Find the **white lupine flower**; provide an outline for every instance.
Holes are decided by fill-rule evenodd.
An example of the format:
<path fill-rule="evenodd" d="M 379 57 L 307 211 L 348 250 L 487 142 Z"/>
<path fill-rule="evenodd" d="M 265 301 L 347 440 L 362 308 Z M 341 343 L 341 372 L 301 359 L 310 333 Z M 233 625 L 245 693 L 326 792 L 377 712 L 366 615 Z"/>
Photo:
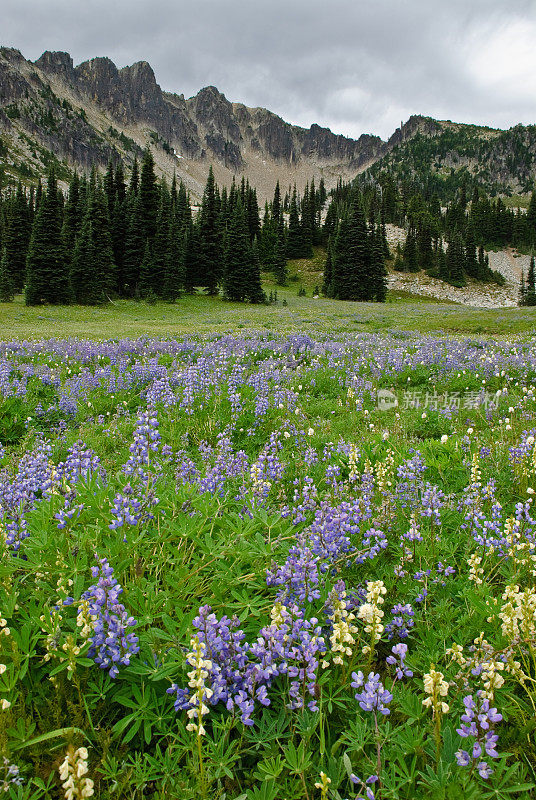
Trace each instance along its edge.
<path fill-rule="evenodd" d="M 449 709 L 449 705 L 440 698 L 447 697 L 448 693 L 449 685 L 444 679 L 444 674 L 434 669 L 436 668 L 431 664 L 430 672 L 424 675 L 424 690 L 429 696 L 421 702 L 425 707 L 432 708 L 434 715 L 439 713 L 444 714 L 448 713 Z"/>

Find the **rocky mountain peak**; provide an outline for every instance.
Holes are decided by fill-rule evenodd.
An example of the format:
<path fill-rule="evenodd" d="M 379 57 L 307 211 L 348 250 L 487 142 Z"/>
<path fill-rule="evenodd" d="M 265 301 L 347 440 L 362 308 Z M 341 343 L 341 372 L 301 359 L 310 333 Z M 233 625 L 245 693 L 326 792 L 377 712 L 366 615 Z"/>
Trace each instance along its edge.
<path fill-rule="evenodd" d="M 46 73 L 58 75 L 69 82 L 72 81 L 74 74 L 74 67 L 73 60 L 69 53 L 62 51 L 45 51 L 34 63 L 39 69 Z"/>

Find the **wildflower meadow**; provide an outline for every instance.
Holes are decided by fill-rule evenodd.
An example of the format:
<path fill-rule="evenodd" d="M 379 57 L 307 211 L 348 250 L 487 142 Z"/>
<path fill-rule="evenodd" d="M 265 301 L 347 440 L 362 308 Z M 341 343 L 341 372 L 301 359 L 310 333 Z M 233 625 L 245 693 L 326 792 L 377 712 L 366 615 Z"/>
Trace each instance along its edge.
<path fill-rule="evenodd" d="M 0 343 L 0 794 L 8 798 L 157 798 L 239 800 L 377 800 L 531 798 L 536 791 L 536 414 L 536 340 L 529 337 L 486 339 L 404 333 L 313 335 L 251 331 L 234 334 L 94 341 L 45 339 Z"/>

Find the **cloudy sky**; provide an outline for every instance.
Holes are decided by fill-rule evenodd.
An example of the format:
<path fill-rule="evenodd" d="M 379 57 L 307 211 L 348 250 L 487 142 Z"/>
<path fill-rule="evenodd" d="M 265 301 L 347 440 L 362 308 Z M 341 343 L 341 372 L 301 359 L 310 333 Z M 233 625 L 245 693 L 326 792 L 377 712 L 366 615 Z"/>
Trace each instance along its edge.
<path fill-rule="evenodd" d="M 16 47 L 34 61 L 45 49 L 70 51 L 76 63 L 98 55 L 108 55 L 119 67 L 141 60 L 149 61 L 162 88 L 190 96 L 209 83 L 217 86 L 231 100 L 271 109 L 288 121 L 308 127 L 313 121 L 354 138 L 368 132 L 386 137 L 413 113 L 504 128 L 519 123 L 536 123 L 536 0 L 322 0 L 82 0 L 0 0 L 1 21 L 0 44 Z"/>

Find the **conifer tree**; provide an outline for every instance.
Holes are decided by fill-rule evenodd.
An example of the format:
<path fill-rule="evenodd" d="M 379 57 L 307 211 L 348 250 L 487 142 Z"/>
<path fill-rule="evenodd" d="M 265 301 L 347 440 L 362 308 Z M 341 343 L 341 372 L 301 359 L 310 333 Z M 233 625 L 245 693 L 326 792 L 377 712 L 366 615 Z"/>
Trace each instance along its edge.
<path fill-rule="evenodd" d="M 248 278 L 248 285 L 247 296 L 250 302 L 254 304 L 264 303 L 266 298 L 262 288 L 260 262 L 257 240 L 256 238 L 252 243 L 251 252 L 251 260 Z"/>
<path fill-rule="evenodd" d="M 218 285 L 221 277 L 222 267 L 222 253 L 221 240 L 218 221 L 218 203 L 216 195 L 216 189 L 212 167 L 210 167 L 199 216 L 199 241 L 198 268 L 201 281 L 208 294 L 213 295 L 218 294 Z"/>
<path fill-rule="evenodd" d="M 327 243 L 326 259 L 324 265 L 323 280 L 321 292 L 327 297 L 331 297 L 333 289 L 332 285 L 333 275 L 333 270 L 331 250 L 331 240 Z"/>
<path fill-rule="evenodd" d="M 161 191 L 160 203 L 158 212 L 156 230 L 153 245 L 153 260 L 154 272 L 150 279 L 150 286 L 155 295 L 159 296 L 163 295 L 168 267 L 170 236 L 171 212 L 171 199 L 165 185 Z"/>
<path fill-rule="evenodd" d="M 376 302 L 385 302 L 387 294 L 387 271 L 385 266 L 384 251 L 381 229 L 377 229 L 372 235 L 371 262 L 371 298 Z"/>
<path fill-rule="evenodd" d="M 278 225 L 281 212 L 281 202 L 280 185 L 278 180 L 274 192 L 274 196 L 272 204 L 272 219 L 276 221 Z"/>
<path fill-rule="evenodd" d="M 286 254 L 288 259 L 294 259 L 301 258 L 304 248 L 302 236 L 302 228 L 300 223 L 297 200 L 297 194 L 296 187 L 294 187 L 290 204 L 289 215 L 288 233 L 287 238 L 287 250 Z"/>
<path fill-rule="evenodd" d="M 248 297 L 248 279 L 251 266 L 251 248 L 249 242 L 249 234 L 244 206 L 239 196 L 228 227 L 225 244 L 224 258 L 223 293 L 225 300 L 242 301 Z"/>
<path fill-rule="evenodd" d="M 286 285 L 288 278 L 288 269 L 286 252 L 287 248 L 284 223 L 282 213 L 280 213 L 274 250 L 272 269 L 277 284 L 282 286 Z"/>
<path fill-rule="evenodd" d="M 2 251 L 2 255 L 0 259 L 0 302 L 4 303 L 13 301 L 14 297 L 14 284 L 8 263 L 7 251 L 5 246 Z"/>
<path fill-rule="evenodd" d="M 310 192 L 308 183 L 305 188 L 304 195 L 301 206 L 301 221 L 300 219 L 302 245 L 301 258 L 312 258 L 313 254 L 312 248 L 314 231 L 314 198 Z"/>
<path fill-rule="evenodd" d="M 122 268 L 122 284 L 120 288 L 121 293 L 129 297 L 137 296 L 141 264 L 144 256 L 146 240 L 144 234 L 142 219 L 142 209 L 139 197 L 131 194 L 128 199 L 126 222 L 126 230 L 124 252 Z"/>
<path fill-rule="evenodd" d="M 455 233 L 451 238 L 448 244 L 446 255 L 446 259 L 448 274 L 448 279 L 450 283 L 456 286 L 465 286 L 465 274 L 464 270 L 465 264 L 465 256 L 462 239 L 459 233 Z"/>
<path fill-rule="evenodd" d="M 65 205 L 62 232 L 63 239 L 68 261 L 70 263 L 74 249 L 76 238 L 80 230 L 84 213 L 80 201 L 80 180 L 78 174 L 75 172 L 70 182 L 67 201 Z"/>
<path fill-rule="evenodd" d="M 184 290 L 185 278 L 185 267 L 187 236 L 187 228 L 182 221 L 177 211 L 172 212 L 171 221 L 169 227 L 167 267 L 164 284 L 164 296 L 167 301 L 174 303 L 181 295 Z"/>
<path fill-rule="evenodd" d="M 139 285 L 138 285 L 140 297 L 148 299 L 154 297 L 154 291 L 152 285 L 152 279 L 155 268 L 153 250 L 150 240 L 146 239 L 144 254 L 140 267 Z"/>
<path fill-rule="evenodd" d="M 349 221 L 349 234 L 348 245 L 349 269 L 345 286 L 343 292 L 343 299 L 364 301 L 372 299 L 373 293 L 373 287 L 371 271 L 371 255 L 369 238 L 365 216 L 359 195 L 355 194 L 350 208 Z M 339 286 L 339 296 L 342 291 Z"/>
<path fill-rule="evenodd" d="M 533 190 L 530 200 L 526 215 L 526 222 L 529 240 L 528 241 L 529 246 L 536 246 L 536 191 Z"/>
<path fill-rule="evenodd" d="M 414 272 L 418 272 L 419 270 L 418 255 L 416 231 L 414 226 L 410 224 L 403 250 L 403 260 L 405 271 Z"/>
<path fill-rule="evenodd" d="M 62 221 L 55 172 L 51 169 L 48 177 L 46 193 L 41 201 L 33 227 L 27 258 L 27 277 L 25 293 L 26 305 L 34 305 L 42 303 L 61 304 L 69 303 L 71 299 L 68 274 L 66 267 L 66 254 L 61 233 Z"/>
<path fill-rule="evenodd" d="M 97 185 L 90 190 L 88 205 L 80 233 L 76 242 L 70 270 L 70 282 L 75 302 L 86 305 L 93 305 L 104 302 L 108 299 L 116 284 L 115 268 L 108 212 L 108 200 L 101 186 Z"/>
<path fill-rule="evenodd" d="M 135 156 L 131 173 L 128 191 L 129 195 L 137 195 L 139 190 L 139 168 L 138 163 L 137 156 Z"/>
<path fill-rule="evenodd" d="M 536 305 L 536 286 L 535 263 L 534 256 L 531 256 L 526 284 L 525 305 L 530 306 Z"/>
<path fill-rule="evenodd" d="M 26 269 L 26 260 L 31 232 L 27 202 L 21 183 L 19 182 L 15 196 L 11 201 L 7 209 L 6 222 L 3 238 L 3 246 L 6 250 L 7 268 L 10 273 L 13 286 L 16 291 L 21 291 L 24 285 Z"/>
<path fill-rule="evenodd" d="M 521 306 L 526 306 L 526 289 L 524 272 L 522 268 L 519 290 L 518 305 Z"/>
<path fill-rule="evenodd" d="M 109 159 L 108 166 L 103 181 L 104 191 L 107 199 L 107 203 L 110 217 L 111 218 L 116 196 L 115 181 L 115 172 L 112 159 Z"/>
<path fill-rule="evenodd" d="M 139 196 L 142 213 L 143 229 L 145 238 L 152 239 L 155 235 L 159 201 L 159 194 L 156 175 L 154 169 L 154 160 L 151 152 L 148 147 L 145 151 L 140 175 Z"/>

